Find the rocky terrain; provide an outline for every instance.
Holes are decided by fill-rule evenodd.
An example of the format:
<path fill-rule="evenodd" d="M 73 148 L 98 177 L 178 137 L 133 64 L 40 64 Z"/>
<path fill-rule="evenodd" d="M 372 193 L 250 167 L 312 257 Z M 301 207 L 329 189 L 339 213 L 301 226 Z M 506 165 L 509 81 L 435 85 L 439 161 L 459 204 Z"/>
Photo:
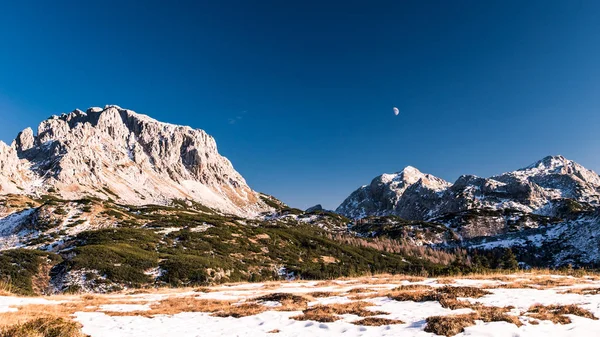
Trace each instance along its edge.
<path fill-rule="evenodd" d="M 202 130 L 159 122 L 151 118 L 117 106 L 107 106 L 103 108 L 91 108 L 86 111 L 76 110 L 70 113 L 51 117 L 39 124 L 36 133 L 30 128 L 22 130 L 10 146 L 0 142 L 0 193 L 5 194 L 22 194 L 39 197 L 48 194 L 55 194 L 64 199 L 73 200 L 91 197 L 114 200 L 122 203 L 135 205 L 152 204 L 166 204 L 175 199 L 190 200 L 224 212 L 239 215 L 251 216 L 270 209 L 247 184 L 244 179 L 233 167 L 230 161 L 218 153 L 215 140 Z"/>
<path fill-rule="evenodd" d="M 373 179 L 369 185 L 362 186 L 354 192 L 337 208 L 336 212 L 351 218 L 362 218 L 368 216 L 395 215 L 410 220 L 431 220 L 447 214 L 462 212 L 474 209 L 511 210 L 548 216 L 558 216 L 568 199 L 584 206 L 596 207 L 600 205 L 600 176 L 578 164 L 561 156 L 549 156 L 525 168 L 488 178 L 483 178 L 470 175 L 463 175 L 453 184 L 431 175 L 422 173 L 414 167 L 408 167 L 399 173 L 382 175 Z"/>

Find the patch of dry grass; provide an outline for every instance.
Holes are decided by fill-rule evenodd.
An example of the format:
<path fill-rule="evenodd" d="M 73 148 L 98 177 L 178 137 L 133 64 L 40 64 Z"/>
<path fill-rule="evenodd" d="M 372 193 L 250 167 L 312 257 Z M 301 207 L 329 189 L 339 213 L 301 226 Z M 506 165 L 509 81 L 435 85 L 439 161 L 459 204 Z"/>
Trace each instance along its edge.
<path fill-rule="evenodd" d="M 297 311 L 306 309 L 308 306 L 308 299 L 304 297 L 288 293 L 273 293 L 258 297 L 250 301 L 262 302 L 271 301 L 275 302 L 279 302 L 282 306 L 273 308 L 278 311 Z"/>
<path fill-rule="evenodd" d="M 471 326 L 475 325 L 475 321 L 477 318 L 477 314 L 473 313 L 469 314 L 456 315 L 442 316 L 433 316 L 426 319 L 427 324 L 424 330 L 425 332 L 429 332 L 438 335 L 450 337 L 463 332 L 465 328 Z"/>
<path fill-rule="evenodd" d="M 377 291 L 369 288 L 365 288 L 359 287 L 361 288 L 353 288 L 347 291 L 347 293 L 352 294 L 354 294 L 365 293 Z"/>
<path fill-rule="evenodd" d="M 476 287 L 462 286 L 445 286 L 435 290 L 439 293 L 456 298 L 458 297 L 473 298 L 479 298 L 489 294 L 491 294 L 491 292 Z"/>
<path fill-rule="evenodd" d="M 356 321 L 350 322 L 355 325 L 366 326 L 381 326 L 386 325 L 405 324 L 402 320 L 398 320 L 383 318 L 372 317 L 368 317 Z"/>
<path fill-rule="evenodd" d="M 497 322 L 502 321 L 510 323 L 515 325 L 519 327 L 523 325 L 518 316 L 507 314 L 513 307 L 506 307 L 480 306 L 475 309 L 477 313 L 477 319 L 481 320 L 485 322 Z"/>
<path fill-rule="evenodd" d="M 59 317 L 46 316 L 48 317 L 41 317 L 27 321 L 23 323 L 14 324 L 3 328 L 0 331 L 0 337 L 86 337 L 81 331 L 81 326 L 70 319 Z"/>
<path fill-rule="evenodd" d="M 411 301 L 418 302 L 435 301 L 439 301 L 442 297 L 442 295 L 436 291 L 430 290 L 418 290 L 416 291 L 401 291 L 388 294 L 391 299 L 398 301 Z"/>
<path fill-rule="evenodd" d="M 331 280 L 327 280 L 325 281 L 321 281 L 315 284 L 314 287 L 324 287 L 335 286 L 339 286 L 339 284 L 338 283 Z"/>
<path fill-rule="evenodd" d="M 309 320 L 323 323 L 327 323 L 334 322 L 341 319 L 341 317 L 336 315 L 319 312 L 307 312 L 300 315 L 290 317 L 290 319 L 301 321 L 305 321 Z"/>
<path fill-rule="evenodd" d="M 193 291 L 199 293 L 208 293 L 213 291 L 210 288 L 206 287 L 198 287 L 193 290 Z"/>
<path fill-rule="evenodd" d="M 429 290 L 433 289 L 433 287 L 428 285 L 422 284 L 411 284 L 407 285 L 401 285 L 397 287 L 392 289 L 392 291 L 397 291 L 416 290 Z"/>
<path fill-rule="evenodd" d="M 559 293 L 561 294 L 571 294 L 590 295 L 596 295 L 600 294 L 600 288 L 572 288 L 574 289 L 569 289 L 562 292 Z"/>
<path fill-rule="evenodd" d="M 144 311 L 118 312 L 106 312 L 107 315 L 114 316 L 139 316 L 152 317 L 156 315 L 173 315 L 184 312 L 198 312 L 215 313 L 221 311 L 227 311 L 233 304 L 233 302 L 228 301 L 204 299 L 200 299 L 193 297 L 171 297 L 162 300 L 156 303 L 151 304 L 150 310 Z"/>
<path fill-rule="evenodd" d="M 551 305 L 547 306 L 536 304 L 528 309 L 527 313 L 523 313 L 530 317 L 540 320 L 546 320 L 551 321 L 556 324 L 571 324 L 571 319 L 567 315 L 574 315 L 595 320 L 599 320 L 591 312 L 576 305 Z"/>
<path fill-rule="evenodd" d="M 452 284 L 456 283 L 456 280 L 453 278 L 440 278 L 436 280 L 436 283 L 441 284 Z"/>
<path fill-rule="evenodd" d="M 444 300 L 448 301 L 455 300 L 459 297 L 472 298 L 478 298 L 491 293 L 476 287 L 458 286 L 445 286 L 440 288 L 416 288 L 416 290 L 406 290 L 393 292 L 387 295 L 392 299 L 399 301 L 412 301 L 416 302 L 435 301 L 440 301 Z"/>
<path fill-rule="evenodd" d="M 340 295 L 340 293 L 332 292 L 327 292 L 320 291 L 316 292 L 313 292 L 306 294 L 314 298 L 323 298 L 336 296 Z"/>
<path fill-rule="evenodd" d="M 281 287 L 281 283 L 279 282 L 267 282 L 269 283 L 265 283 L 262 288 L 265 289 L 277 289 Z"/>
<path fill-rule="evenodd" d="M 256 315 L 261 313 L 267 310 L 267 308 L 261 305 L 254 303 L 245 303 L 240 305 L 231 305 L 213 313 L 212 316 L 219 317 L 232 317 L 237 318 Z"/>
<path fill-rule="evenodd" d="M 466 327 L 475 325 L 475 320 L 480 320 L 484 322 L 498 322 L 502 321 L 521 326 L 523 325 L 518 316 L 509 315 L 510 307 L 489 307 L 478 305 L 473 305 L 472 309 L 477 310 L 475 312 L 467 314 L 443 316 L 433 316 L 426 319 L 427 324 L 424 331 L 434 333 L 438 335 L 447 336 L 453 336 L 463 332 Z"/>
<path fill-rule="evenodd" d="M 331 305 L 317 305 L 304 310 L 302 315 L 295 316 L 290 318 L 297 320 L 312 320 L 320 322 L 331 322 L 341 319 L 338 315 L 351 314 L 363 317 L 368 317 L 378 315 L 385 315 L 389 313 L 378 311 L 372 311 L 365 308 L 367 307 L 375 305 L 371 303 L 362 301 L 354 301 L 356 302 L 329 304 Z"/>

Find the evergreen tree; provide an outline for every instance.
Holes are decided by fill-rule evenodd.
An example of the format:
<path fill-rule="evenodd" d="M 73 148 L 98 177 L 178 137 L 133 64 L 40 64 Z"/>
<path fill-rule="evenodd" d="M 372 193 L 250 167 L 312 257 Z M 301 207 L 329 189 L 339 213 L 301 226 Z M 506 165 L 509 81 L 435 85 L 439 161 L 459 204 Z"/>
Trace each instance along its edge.
<path fill-rule="evenodd" d="M 507 248 L 504 253 L 501 259 L 501 266 L 503 269 L 514 270 L 518 269 L 518 262 L 515 255 L 512 250 L 513 249 Z"/>

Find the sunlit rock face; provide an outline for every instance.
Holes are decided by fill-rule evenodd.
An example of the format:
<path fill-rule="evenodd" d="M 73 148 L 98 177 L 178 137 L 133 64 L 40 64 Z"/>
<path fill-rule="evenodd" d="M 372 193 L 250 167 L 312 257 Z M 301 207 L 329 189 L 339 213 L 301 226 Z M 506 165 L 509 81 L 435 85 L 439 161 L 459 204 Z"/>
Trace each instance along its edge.
<path fill-rule="evenodd" d="M 164 204 L 176 199 L 188 199 L 227 213 L 250 216 L 269 209 L 234 168 L 229 160 L 218 153 L 215 139 L 202 130 L 159 122 L 147 116 L 116 106 L 107 106 L 103 108 L 91 108 L 84 112 L 80 110 L 47 119 L 38 126 L 36 135 L 30 128 L 21 131 L 11 146 L 0 144 L 0 186 L 2 194 L 17 193 L 37 195 L 45 194 L 50 190 L 66 199 L 74 199 L 90 196 L 116 200 L 130 204 Z"/>

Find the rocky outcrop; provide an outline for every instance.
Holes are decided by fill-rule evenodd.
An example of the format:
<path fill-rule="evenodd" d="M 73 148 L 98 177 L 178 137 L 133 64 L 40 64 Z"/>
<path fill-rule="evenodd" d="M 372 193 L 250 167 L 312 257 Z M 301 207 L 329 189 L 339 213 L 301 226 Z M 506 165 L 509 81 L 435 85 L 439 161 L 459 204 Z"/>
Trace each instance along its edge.
<path fill-rule="evenodd" d="M 47 119 L 38 126 L 37 135 L 29 128 L 21 132 L 10 147 L 0 143 L 0 185 L 2 193 L 20 193 L 38 195 L 54 192 L 67 199 L 76 199 L 89 196 L 111 199 L 130 204 L 165 204 L 175 199 L 188 199 L 224 212 L 242 215 L 253 215 L 270 209 L 247 184 L 244 179 L 233 167 L 230 161 L 218 153 L 215 139 L 202 130 L 159 122 L 151 118 L 117 106 L 107 106 L 103 108 L 91 108 L 84 112 L 80 110 Z"/>

